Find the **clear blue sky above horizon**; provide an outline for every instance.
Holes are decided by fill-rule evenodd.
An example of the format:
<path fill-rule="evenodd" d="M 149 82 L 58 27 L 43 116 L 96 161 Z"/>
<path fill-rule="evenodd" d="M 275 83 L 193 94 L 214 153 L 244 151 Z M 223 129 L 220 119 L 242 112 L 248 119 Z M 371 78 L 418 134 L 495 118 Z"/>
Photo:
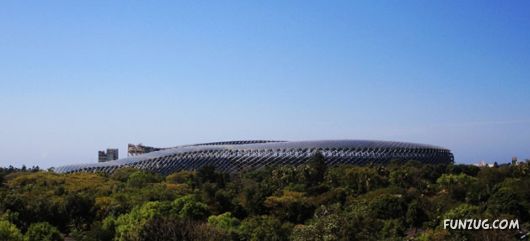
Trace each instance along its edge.
<path fill-rule="evenodd" d="M 530 1 L 171 1 L 1 1 L 0 7 L 0 166 L 38 165 L 44 167 L 97 161 L 97 150 L 119 146 L 121 157 L 126 156 L 126 143 L 166 146 L 212 141 L 246 139 L 279 139 L 284 140 L 327 139 L 373 139 L 418 142 L 443 146 L 451 149 L 459 163 L 475 163 L 481 160 L 503 162 L 510 161 L 512 156 L 530 159 Z"/>

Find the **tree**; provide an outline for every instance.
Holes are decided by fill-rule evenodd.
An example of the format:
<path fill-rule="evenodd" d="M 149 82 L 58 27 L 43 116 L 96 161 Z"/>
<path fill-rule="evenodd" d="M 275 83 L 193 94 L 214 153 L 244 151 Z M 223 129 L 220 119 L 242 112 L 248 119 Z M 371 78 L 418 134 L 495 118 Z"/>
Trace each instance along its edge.
<path fill-rule="evenodd" d="M 191 171 L 188 171 L 184 170 L 182 171 L 176 172 L 169 175 L 165 178 L 165 179 L 167 183 L 176 184 L 187 184 L 191 186 L 192 185 L 192 181 L 195 175 L 195 173 Z"/>
<path fill-rule="evenodd" d="M 219 215 L 213 215 L 208 218 L 208 223 L 228 232 L 235 231 L 239 228 L 240 224 L 240 220 L 232 216 L 231 212 L 227 212 Z"/>
<path fill-rule="evenodd" d="M 359 210 L 355 210 L 345 211 L 343 206 L 336 204 L 320 207 L 314 212 L 314 217 L 303 225 L 301 224 L 294 226 L 290 236 L 290 240 L 297 241 L 317 241 L 362 240 L 380 240 L 377 232 L 382 229 L 382 224 L 372 217 L 374 216 Z"/>
<path fill-rule="evenodd" d="M 243 238 L 248 241 L 280 241 L 287 240 L 287 232 L 283 229 L 282 224 L 279 220 L 271 216 L 259 216 L 255 217 L 252 217 L 244 220 L 241 225 L 241 231 Z"/>
<path fill-rule="evenodd" d="M 443 215 L 443 219 L 467 219 L 477 217 L 477 213 L 479 210 L 479 208 L 473 205 L 466 204 L 462 204 L 450 210 Z"/>
<path fill-rule="evenodd" d="M 345 166 L 326 168 L 321 157 L 315 157 L 315 162 L 297 166 L 275 166 L 228 176 L 211 168 L 202 169 L 199 179 L 196 172 L 178 172 L 165 178 L 134 169 L 117 170 L 114 174 L 88 173 L 61 174 L 17 169 L 0 169 L 0 176 L 4 177 L 0 192 L 0 230 L 0 241 L 22 241 L 24 237 L 20 230 L 30 230 L 25 234 L 33 240 L 47 240 L 50 233 L 67 234 L 77 241 L 186 241 L 199 240 L 203 241 L 302 240 L 314 241 L 383 240 L 509 240 L 526 234 L 530 228 L 530 164 L 502 165 L 497 168 L 479 168 L 468 165 L 433 165 L 409 161 L 398 165 Z M 470 219 L 517 219 L 520 223 L 520 230 L 443 230 L 443 219 Z M 323 172 L 324 179 L 318 182 Z"/>
<path fill-rule="evenodd" d="M 139 188 L 146 186 L 148 183 L 152 183 L 160 181 L 159 180 L 159 179 L 155 174 L 142 171 L 136 171 L 129 175 L 127 180 L 127 184 L 132 187 Z"/>
<path fill-rule="evenodd" d="M 172 212 L 176 213 L 180 218 L 186 219 L 199 220 L 208 217 L 209 213 L 208 206 L 205 204 L 197 200 L 194 195 L 187 195 L 182 197 L 175 200 L 172 204 Z"/>
<path fill-rule="evenodd" d="M 222 230 L 206 223 L 190 220 L 185 220 L 173 217 L 165 217 L 161 218 L 156 218 L 148 221 L 143 228 L 139 236 L 135 241 L 227 241 L 231 240 L 229 235 Z"/>
<path fill-rule="evenodd" d="M 300 192 L 286 191 L 284 190 L 281 196 L 271 196 L 266 199 L 264 203 L 266 207 L 270 209 L 273 214 L 283 220 L 286 220 L 293 223 L 303 223 L 306 219 L 310 218 L 313 214 L 314 207 L 310 205 L 307 199 L 304 195 L 305 194 Z"/>
<path fill-rule="evenodd" d="M 53 226 L 46 222 L 39 222 L 41 223 L 37 223 L 31 224 L 26 233 L 24 237 L 24 241 L 62 241 L 64 240 L 57 228 Z"/>
<path fill-rule="evenodd" d="M 442 190 L 447 190 L 453 199 L 460 201 L 464 201 L 466 197 L 466 192 L 469 187 L 475 185 L 477 181 L 477 178 L 461 173 L 457 175 L 453 174 L 444 174 L 438 178 L 436 182 L 440 186 Z"/>
<path fill-rule="evenodd" d="M 322 236 L 322 232 L 318 228 L 316 225 L 303 225 L 299 224 L 294 227 L 290 237 L 290 240 L 295 241 L 318 241 L 323 240 Z M 334 236 L 333 238 L 328 238 L 328 240 L 332 241 L 337 240 Z"/>
<path fill-rule="evenodd" d="M 370 191 L 383 187 L 387 186 L 388 182 L 387 178 L 379 173 L 378 169 L 373 167 L 367 167 L 353 166 L 351 167 L 340 167 L 334 168 L 329 170 L 326 178 L 327 182 L 336 187 L 343 188 L 347 188 L 351 193 L 356 194 L 363 194 Z"/>
<path fill-rule="evenodd" d="M 68 234 L 73 240 L 78 241 L 113 241 L 115 234 L 115 218 L 112 216 L 108 216 L 101 222 L 97 221 L 91 225 L 90 230 L 85 230 L 75 229 Z"/>
<path fill-rule="evenodd" d="M 327 166 L 325 162 L 325 158 L 323 154 L 320 152 L 315 152 L 308 162 L 308 164 L 311 170 L 310 177 L 310 179 L 314 181 L 315 183 L 319 183 L 323 181 L 325 175 L 327 170 Z"/>
<path fill-rule="evenodd" d="M 22 241 L 23 239 L 22 235 L 17 227 L 13 224 L 9 222 L 4 220 L 0 220 L 0 240 L 5 241 Z"/>
<path fill-rule="evenodd" d="M 478 218 L 479 207 L 467 204 L 462 204 L 450 210 L 443 215 L 441 220 L 440 225 L 443 225 L 442 221 L 447 219 L 458 220 L 470 219 L 474 219 Z M 461 230 L 458 229 L 454 230 L 449 230 L 450 238 L 445 240 L 469 240 L 472 234 L 465 230 Z"/>
<path fill-rule="evenodd" d="M 330 241 L 336 241 L 340 240 L 341 231 L 345 231 L 344 228 L 341 216 L 334 212 L 336 210 L 329 209 L 325 207 L 321 207 L 315 215 L 315 217 L 307 223 L 309 224 L 303 225 L 299 224 L 294 227 L 290 237 L 294 241 L 319 241 L 323 240 Z"/>
<path fill-rule="evenodd" d="M 370 208 L 375 217 L 382 219 L 390 219 L 402 217 L 404 216 L 407 209 L 407 207 L 403 199 L 400 195 L 395 195 L 385 194 L 373 200 L 370 204 Z"/>
<path fill-rule="evenodd" d="M 71 221 L 75 227 L 79 228 L 83 226 L 83 224 L 92 223 L 95 215 L 95 211 L 94 204 L 95 200 L 92 198 L 85 195 L 81 195 L 76 193 L 70 193 L 65 198 L 65 209 Z"/>
<path fill-rule="evenodd" d="M 524 221 L 528 220 L 529 215 L 527 210 L 522 204 L 522 200 L 520 200 L 516 192 L 510 188 L 504 187 L 498 190 L 489 198 L 488 203 L 488 211 L 492 212 L 495 215 L 506 214 L 510 214 Z"/>
<path fill-rule="evenodd" d="M 197 174 L 195 176 L 195 184 L 198 185 L 202 185 L 202 184 L 210 182 L 210 183 L 214 183 L 219 187 L 224 187 L 225 184 L 228 180 L 229 179 L 227 175 L 223 173 L 220 173 L 216 171 L 214 166 L 206 165 L 204 166 L 203 166 L 197 170 Z"/>
<path fill-rule="evenodd" d="M 112 179 L 115 180 L 122 182 L 126 182 L 131 174 L 138 172 L 140 170 L 133 168 L 121 168 L 116 170 L 110 175 L 111 180 Z"/>
<path fill-rule="evenodd" d="M 428 220 L 428 218 L 424 211 L 420 206 L 416 200 L 413 200 L 408 206 L 406 214 L 406 222 L 412 227 L 420 227 L 423 222 Z"/>
<path fill-rule="evenodd" d="M 122 215 L 116 220 L 115 225 L 116 225 L 115 230 L 116 234 L 115 239 L 117 241 L 133 241 L 138 240 L 141 232 L 147 222 L 153 219 L 161 217 L 169 213 L 171 209 L 170 203 L 157 202 L 148 202 L 139 207 L 134 208 L 130 213 Z"/>

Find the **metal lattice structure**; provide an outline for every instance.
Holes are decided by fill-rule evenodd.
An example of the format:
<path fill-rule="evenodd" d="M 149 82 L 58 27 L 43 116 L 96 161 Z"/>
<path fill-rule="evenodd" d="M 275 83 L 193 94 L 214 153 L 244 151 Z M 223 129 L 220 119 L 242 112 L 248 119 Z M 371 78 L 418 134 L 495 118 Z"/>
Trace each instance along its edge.
<path fill-rule="evenodd" d="M 195 170 L 206 165 L 213 166 L 219 171 L 233 173 L 245 170 L 277 165 L 298 165 L 306 163 L 316 152 L 320 152 L 328 165 L 338 165 L 351 164 L 355 165 L 378 164 L 385 164 L 393 160 L 415 160 L 424 163 L 450 163 L 454 160 L 451 152 L 447 149 L 430 145 L 399 142 L 381 141 L 351 140 L 307 141 L 268 141 L 255 140 L 251 141 L 241 141 L 219 142 L 180 146 L 103 163 L 72 165 L 55 168 L 55 172 L 62 173 L 87 172 L 101 172 L 110 173 L 119 168 L 130 167 L 165 174 L 181 170 Z"/>

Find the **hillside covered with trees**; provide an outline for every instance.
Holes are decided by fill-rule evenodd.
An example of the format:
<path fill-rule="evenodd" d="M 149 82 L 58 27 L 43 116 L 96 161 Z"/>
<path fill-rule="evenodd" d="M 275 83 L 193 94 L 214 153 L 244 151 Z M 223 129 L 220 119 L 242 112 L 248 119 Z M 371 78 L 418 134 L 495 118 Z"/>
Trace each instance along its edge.
<path fill-rule="evenodd" d="M 323 157 L 317 154 L 308 164 L 299 166 L 279 166 L 232 175 L 220 173 L 208 166 L 195 172 L 183 171 L 164 176 L 132 169 L 121 169 L 110 175 L 94 173 L 61 174 L 33 169 L 28 170 L 2 169 L 0 173 L 0 240 L 15 241 L 75 240 L 79 241 L 200 240 L 282 241 L 323 240 L 329 241 L 350 240 L 518 240 L 527 238 L 530 225 L 530 167 L 528 163 L 490 167 L 479 167 L 468 165 L 426 165 L 412 161 L 385 165 L 325 167 Z M 444 230 L 442 221 L 447 218 L 519 219 L 520 230 Z"/>

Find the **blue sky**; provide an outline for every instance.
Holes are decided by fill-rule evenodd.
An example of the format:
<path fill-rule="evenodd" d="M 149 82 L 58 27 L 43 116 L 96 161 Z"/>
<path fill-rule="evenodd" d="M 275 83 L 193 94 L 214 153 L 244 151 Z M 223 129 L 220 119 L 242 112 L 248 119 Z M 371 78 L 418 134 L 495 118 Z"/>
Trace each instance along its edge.
<path fill-rule="evenodd" d="M 122 156 L 126 155 L 126 143 L 166 146 L 212 141 L 246 139 L 312 140 L 317 139 L 373 139 L 407 141 L 433 144 L 450 148 L 460 163 L 475 163 L 481 160 L 507 162 L 515 155 L 521 158 L 530 158 L 530 3 L 524 1 L 169 1 L 1 1 L 0 9 L 0 166 L 39 165 L 43 167 L 97 161 L 97 150 L 119 146 Z"/>

